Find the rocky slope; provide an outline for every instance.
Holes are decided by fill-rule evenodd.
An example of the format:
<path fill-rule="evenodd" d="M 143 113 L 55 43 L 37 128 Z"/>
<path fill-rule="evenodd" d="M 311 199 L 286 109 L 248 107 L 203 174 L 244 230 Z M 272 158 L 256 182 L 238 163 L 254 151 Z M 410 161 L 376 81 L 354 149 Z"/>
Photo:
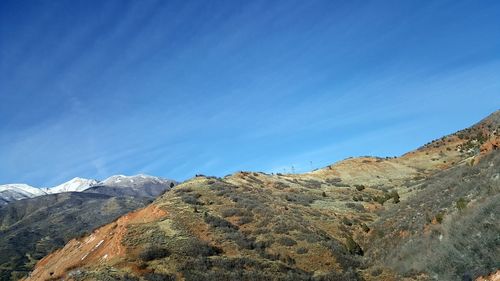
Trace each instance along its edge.
<path fill-rule="evenodd" d="M 126 180 L 122 183 L 107 182 L 108 186 L 100 185 L 95 181 L 77 178 L 67 183 L 46 191 L 54 192 L 55 194 L 47 194 L 12 202 L 0 208 L 0 280 L 16 280 L 28 273 L 39 259 L 63 245 L 71 239 L 82 235 L 104 224 L 111 222 L 119 216 L 148 204 L 157 196 L 168 190 L 174 185 L 174 181 L 140 175 L 132 186 Z M 126 177 L 132 181 L 137 177 Z M 86 189 L 82 192 L 68 192 L 71 191 L 80 191 Z M 40 191 L 36 188 L 31 188 L 35 191 Z"/>
<path fill-rule="evenodd" d="M 72 240 L 64 247 L 41 260 L 27 280 L 325 280 L 471 280 L 493 275 L 500 268 L 498 207 L 500 186 L 500 153 L 498 149 L 500 122 L 500 112 L 498 111 L 473 127 L 442 138 L 397 158 L 364 157 L 345 160 L 320 170 L 303 174 L 268 174 L 253 172 L 241 172 L 222 178 L 199 176 L 180 184 L 145 208 L 122 217 L 114 222 L 97 229 L 87 236 Z"/>

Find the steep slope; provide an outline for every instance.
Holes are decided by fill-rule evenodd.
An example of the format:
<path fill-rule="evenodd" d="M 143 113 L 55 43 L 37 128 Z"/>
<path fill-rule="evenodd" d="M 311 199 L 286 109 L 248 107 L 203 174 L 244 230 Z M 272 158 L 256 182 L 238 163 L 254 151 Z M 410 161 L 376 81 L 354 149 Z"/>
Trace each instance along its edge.
<path fill-rule="evenodd" d="M 500 217 L 500 149 L 487 154 L 476 165 L 462 164 L 438 173 L 425 180 L 408 187 L 417 190 L 416 194 L 394 207 L 383 211 L 372 227 L 369 237 L 362 246 L 366 250 L 371 261 L 386 261 L 382 265 L 393 269 L 402 275 L 412 276 L 425 273 L 438 280 L 470 280 L 474 277 L 491 273 L 500 268 Z"/>
<path fill-rule="evenodd" d="M 60 193 L 62 194 L 47 195 L 29 199 L 13 202 L 0 209 L 0 280 L 10 280 L 11 276 L 15 281 L 18 276 L 22 276 L 29 272 L 36 261 L 52 251 L 62 246 L 70 239 L 86 233 L 103 224 L 108 223 L 121 215 L 141 207 L 150 202 L 145 198 L 118 198 L 100 194 L 78 193 Z"/>
<path fill-rule="evenodd" d="M 47 256 L 38 263 L 28 280 L 176 280 L 449 280 L 468 280 L 495 272 L 500 266 L 498 262 L 498 204 L 500 152 L 494 144 L 499 141 L 500 111 L 472 127 L 443 138 L 397 158 L 365 157 L 345 160 L 320 170 L 304 174 L 273 175 L 251 172 L 241 172 L 222 178 L 199 176 L 179 185 L 142 210 L 127 215 L 85 237 L 71 240 L 65 247 Z"/>

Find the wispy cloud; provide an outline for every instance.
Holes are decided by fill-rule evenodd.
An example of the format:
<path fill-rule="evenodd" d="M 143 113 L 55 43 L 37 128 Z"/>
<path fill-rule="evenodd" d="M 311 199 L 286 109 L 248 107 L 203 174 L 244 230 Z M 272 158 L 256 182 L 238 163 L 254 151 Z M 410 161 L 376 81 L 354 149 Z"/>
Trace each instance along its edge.
<path fill-rule="evenodd" d="M 276 171 L 293 165 L 298 172 L 322 166 L 351 155 L 375 154 L 390 155 L 402 153 L 431 139 L 468 125 L 499 107 L 498 95 L 500 84 L 496 76 L 500 68 L 500 32 L 497 28 L 499 21 L 494 12 L 499 4 L 477 5 L 460 3 L 442 7 L 440 3 L 364 3 L 325 1 L 288 1 L 216 2 L 157 1 L 137 2 L 108 1 L 100 3 L 41 2 L 31 7 L 5 2 L 0 4 L 0 182 L 25 182 L 35 185 L 52 185 L 76 176 L 103 178 L 115 173 L 125 174 L 148 173 L 182 180 L 198 173 L 222 175 L 238 170 Z"/>

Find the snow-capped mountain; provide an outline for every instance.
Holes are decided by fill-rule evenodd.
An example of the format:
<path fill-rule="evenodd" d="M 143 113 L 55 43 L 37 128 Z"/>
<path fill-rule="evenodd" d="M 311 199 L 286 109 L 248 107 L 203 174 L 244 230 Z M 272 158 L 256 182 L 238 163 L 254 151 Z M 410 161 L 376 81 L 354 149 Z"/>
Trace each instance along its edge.
<path fill-rule="evenodd" d="M 92 179 L 88 179 L 76 177 L 69 181 L 54 187 L 45 189 L 44 191 L 50 194 L 66 192 L 80 192 L 85 190 L 92 186 L 97 185 L 99 181 Z"/>
<path fill-rule="evenodd" d="M 35 197 L 43 195 L 67 192 L 79 192 L 98 193 L 113 196 L 123 196 L 152 197 L 157 196 L 174 186 L 177 182 L 167 179 L 141 174 L 133 176 L 115 175 L 101 181 L 76 177 L 69 181 L 53 187 L 45 188 L 38 188 L 30 186 L 26 184 L 12 184 L 0 185 L 0 205 L 6 204 L 12 201 Z"/>
<path fill-rule="evenodd" d="M 101 185 L 112 186 L 125 186 L 130 187 L 143 185 L 144 183 L 153 184 L 168 184 L 174 181 L 157 177 L 141 174 L 132 176 L 119 175 L 115 175 L 108 178 L 99 183 Z"/>
<path fill-rule="evenodd" d="M 31 198 L 46 194 L 46 192 L 38 188 L 33 187 L 26 184 L 6 184 L 4 185 L 0 185 L 0 205 L 2 205 L 15 200 L 19 200 L 29 198 Z"/>
<path fill-rule="evenodd" d="M 167 179 L 141 174 L 133 176 L 116 175 L 108 178 L 84 191 L 88 192 L 106 194 L 112 196 L 123 196 L 146 197 L 155 197 L 172 188 L 177 182 Z"/>

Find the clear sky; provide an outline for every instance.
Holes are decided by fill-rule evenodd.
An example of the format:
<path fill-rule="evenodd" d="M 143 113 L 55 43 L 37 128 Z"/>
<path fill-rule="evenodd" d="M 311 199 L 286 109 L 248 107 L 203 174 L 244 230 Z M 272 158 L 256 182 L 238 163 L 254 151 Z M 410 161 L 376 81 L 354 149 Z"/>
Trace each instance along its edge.
<path fill-rule="evenodd" d="M 220 176 L 240 170 L 275 172 L 290 171 L 293 165 L 298 173 L 321 167 L 350 156 L 370 155 L 387 156 L 399 155 L 433 139 L 471 125 L 500 107 L 500 1 L 290 1 L 186 1 L 121 1 L 4 1 L 0 2 L 0 183 L 24 182 L 36 186 L 52 186 L 77 176 L 100 179 L 116 174 L 143 173 L 183 180 L 199 173 Z"/>

